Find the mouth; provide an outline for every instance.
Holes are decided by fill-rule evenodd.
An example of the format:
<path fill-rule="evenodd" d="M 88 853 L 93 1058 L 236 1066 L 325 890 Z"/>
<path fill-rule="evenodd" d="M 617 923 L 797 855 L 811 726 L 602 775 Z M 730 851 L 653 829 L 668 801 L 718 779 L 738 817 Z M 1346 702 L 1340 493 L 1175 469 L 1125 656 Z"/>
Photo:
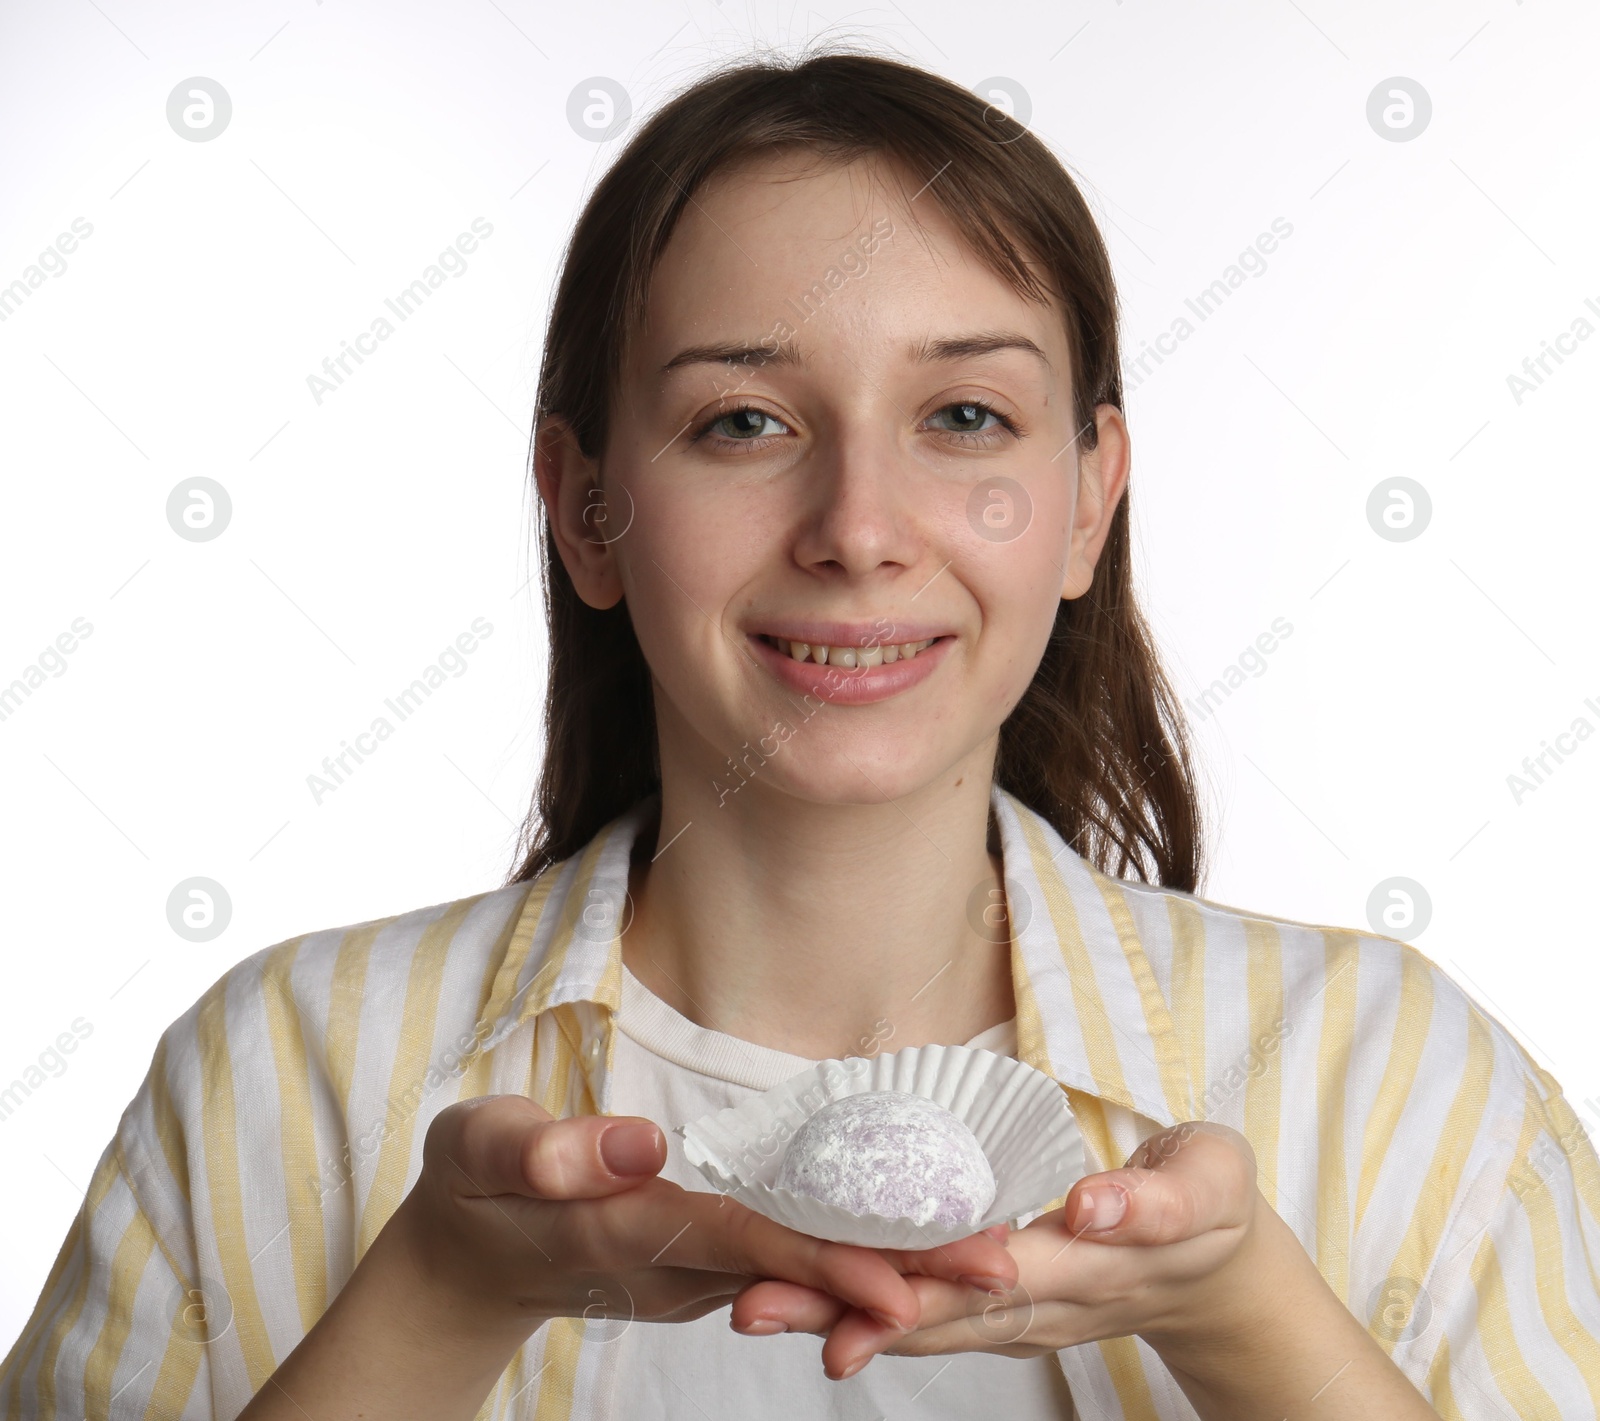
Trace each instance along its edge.
<path fill-rule="evenodd" d="M 937 636 L 897 643 L 885 643 L 873 639 L 864 644 L 818 644 L 757 632 L 756 638 L 797 663 L 809 663 L 853 670 L 867 670 L 882 665 L 893 665 L 901 661 L 911 661 L 938 642 L 950 640 L 948 636 Z"/>
<path fill-rule="evenodd" d="M 766 632 L 752 632 L 747 636 L 756 660 L 789 692 L 837 705 L 864 706 L 901 694 L 931 677 L 945 659 L 957 636 L 929 627 L 895 628 L 902 637 L 908 631 L 925 631 L 933 634 L 890 643 L 882 640 L 875 628 L 859 629 L 847 626 L 818 624 L 788 629 L 816 636 L 833 635 L 835 641 L 808 640 Z"/>

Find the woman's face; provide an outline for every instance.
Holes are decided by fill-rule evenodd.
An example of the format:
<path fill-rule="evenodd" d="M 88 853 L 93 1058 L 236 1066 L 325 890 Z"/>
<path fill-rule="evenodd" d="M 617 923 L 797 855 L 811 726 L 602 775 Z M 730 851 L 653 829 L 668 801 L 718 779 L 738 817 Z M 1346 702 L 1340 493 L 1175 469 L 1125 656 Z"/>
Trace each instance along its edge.
<path fill-rule="evenodd" d="M 607 450 L 598 470 L 554 440 L 541 472 L 566 562 L 585 601 L 607 607 L 623 596 L 654 679 L 664 767 L 681 766 L 723 799 L 749 779 L 816 803 L 872 803 L 990 769 L 1000 725 L 1023 694 L 1042 656 L 1060 598 L 1084 594 L 1127 473 L 1127 434 L 1114 407 L 1101 407 L 1098 451 L 1083 454 L 1074 428 L 1068 346 L 1058 310 L 1026 301 L 963 246 L 927 190 L 907 204 L 872 161 L 828 167 L 803 159 L 773 159 L 724 174 L 689 204 L 653 276 L 646 324 L 629 345 Z M 603 491 L 606 519 L 585 518 L 595 499 L 588 478 Z"/>

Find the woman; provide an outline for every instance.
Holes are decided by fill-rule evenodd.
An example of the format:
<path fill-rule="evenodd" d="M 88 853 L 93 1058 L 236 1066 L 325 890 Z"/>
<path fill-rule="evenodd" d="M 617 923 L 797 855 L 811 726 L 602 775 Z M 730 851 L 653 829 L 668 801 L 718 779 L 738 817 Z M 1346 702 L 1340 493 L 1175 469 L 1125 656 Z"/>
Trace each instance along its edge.
<path fill-rule="evenodd" d="M 697 83 L 644 126 L 596 189 L 573 234 L 548 329 L 536 439 L 551 640 L 547 757 L 523 862 L 500 890 L 282 944 L 237 965 L 165 1035 L 0 1382 L 9 1415 L 302 1416 L 971 1415 L 1277 1418 L 1595 1416 L 1600 1398 L 1600 1173 L 1592 1150 L 1551 1077 L 1432 964 L 1400 942 L 1256 916 L 1199 899 L 1201 840 L 1181 722 L 1132 594 L 1114 286 L 1104 246 L 1074 184 L 1036 138 L 948 81 L 880 59 L 826 54 L 794 65 L 746 64 Z M 685 1162 L 672 1126 L 760 1091 L 815 1061 L 936 1041 L 1007 1051 L 1059 1080 L 1083 1139 L 1087 1176 L 1036 1215 L 935 1250 L 877 1251 L 811 1241 L 718 1196 Z"/>

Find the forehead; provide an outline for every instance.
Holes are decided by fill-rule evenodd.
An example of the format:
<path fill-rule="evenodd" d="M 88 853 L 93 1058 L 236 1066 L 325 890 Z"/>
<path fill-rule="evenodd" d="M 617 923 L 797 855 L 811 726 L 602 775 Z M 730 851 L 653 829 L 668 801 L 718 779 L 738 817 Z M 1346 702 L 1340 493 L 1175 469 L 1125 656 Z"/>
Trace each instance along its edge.
<path fill-rule="evenodd" d="M 1058 307 L 1028 299 L 973 251 L 935 199 L 937 176 L 922 179 L 875 155 L 841 163 L 795 149 L 749 160 L 719 173 L 693 194 L 652 276 L 640 346 L 655 355 L 665 346 L 690 340 L 764 336 L 782 322 L 806 329 L 807 343 L 827 330 L 938 337 L 947 326 L 1023 329 L 1055 357 L 1065 355 L 1066 339 Z"/>

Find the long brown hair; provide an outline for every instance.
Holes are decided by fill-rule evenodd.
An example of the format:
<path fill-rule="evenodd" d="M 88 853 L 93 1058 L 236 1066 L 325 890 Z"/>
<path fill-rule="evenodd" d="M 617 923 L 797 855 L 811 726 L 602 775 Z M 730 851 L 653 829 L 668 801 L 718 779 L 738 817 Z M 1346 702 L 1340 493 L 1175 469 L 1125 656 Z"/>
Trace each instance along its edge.
<path fill-rule="evenodd" d="M 709 177 L 761 154 L 801 146 L 831 161 L 881 156 L 916 176 L 979 257 L 1028 299 L 1060 303 L 1071 353 L 1076 426 L 1093 449 L 1097 404 L 1122 405 L 1116 292 L 1107 250 L 1083 197 L 1063 166 L 1034 134 L 965 88 L 918 68 L 868 54 L 827 52 L 792 60 L 745 61 L 701 79 L 662 107 L 640 128 L 598 183 L 570 237 L 548 321 L 535 420 L 562 415 L 586 457 L 603 453 L 626 337 L 642 323 L 651 275 L 685 206 Z M 1087 595 L 1061 602 L 1047 648 L 1030 686 L 1001 728 L 995 780 L 1052 823 L 1072 849 L 1105 872 L 1197 892 L 1202 870 L 1201 815 L 1183 717 L 1132 589 L 1129 499 L 1122 497 Z M 546 747 L 536 798 L 519 834 L 515 883 L 577 853 L 603 826 L 660 786 L 651 679 L 624 602 L 602 612 L 583 603 L 564 568 L 542 503 L 538 511 L 550 657 L 545 709 Z"/>

